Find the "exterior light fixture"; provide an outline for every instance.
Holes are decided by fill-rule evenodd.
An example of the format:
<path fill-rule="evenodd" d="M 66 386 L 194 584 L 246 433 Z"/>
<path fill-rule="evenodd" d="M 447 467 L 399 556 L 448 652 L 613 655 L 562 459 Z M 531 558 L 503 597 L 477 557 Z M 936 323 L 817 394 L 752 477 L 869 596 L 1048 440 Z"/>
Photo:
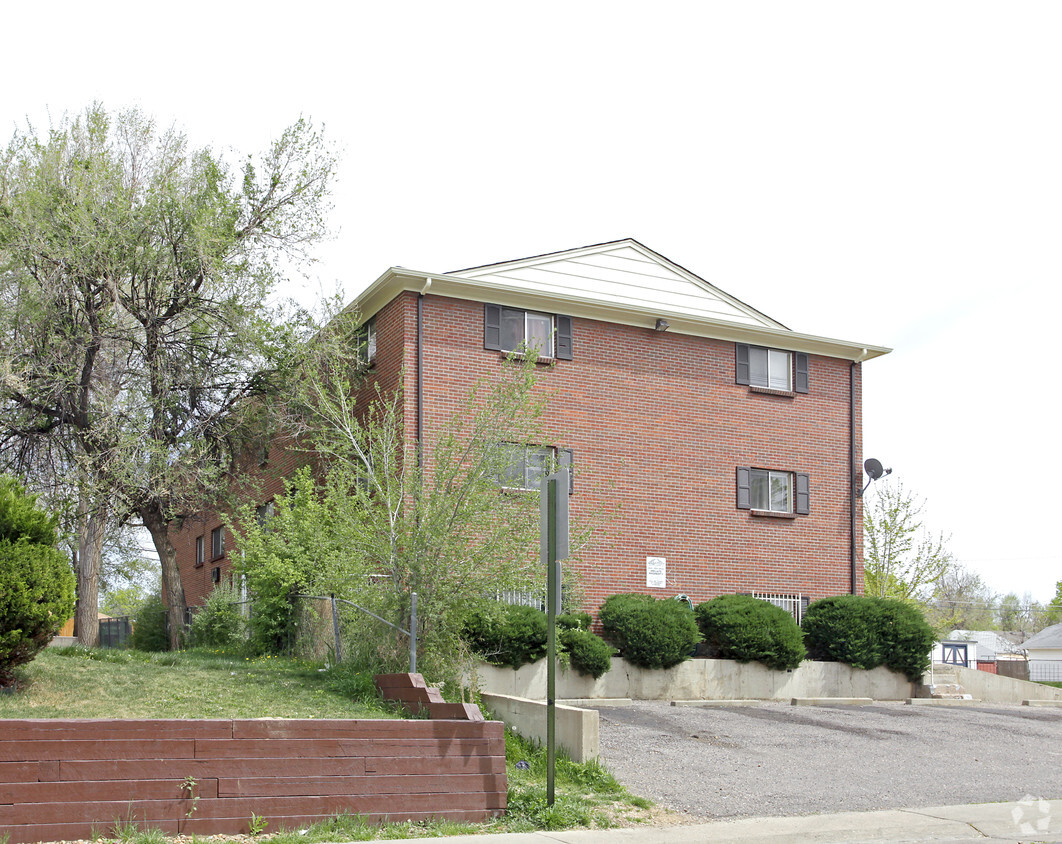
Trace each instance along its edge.
<path fill-rule="evenodd" d="M 669 327 L 669 323 L 666 319 L 658 318 L 655 324 L 655 330 L 661 332 L 666 331 Z"/>

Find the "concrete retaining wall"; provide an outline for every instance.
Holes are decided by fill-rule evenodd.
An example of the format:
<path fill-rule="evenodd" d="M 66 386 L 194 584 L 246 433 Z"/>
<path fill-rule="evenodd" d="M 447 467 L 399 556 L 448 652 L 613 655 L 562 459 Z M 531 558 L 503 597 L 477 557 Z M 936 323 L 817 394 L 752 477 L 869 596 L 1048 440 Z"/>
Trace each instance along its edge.
<path fill-rule="evenodd" d="M 666 670 L 641 669 L 615 656 L 610 671 L 597 680 L 560 668 L 557 677 L 557 699 L 630 698 L 640 700 L 788 700 L 792 698 L 839 697 L 867 697 L 877 700 L 903 700 L 913 696 L 911 683 L 903 676 L 882 668 L 864 671 L 839 663 L 806 661 L 792 671 L 774 671 L 758 663 L 743 664 L 731 660 L 693 659 Z M 545 660 L 516 670 L 482 664 L 477 668 L 479 688 L 484 692 L 534 700 L 545 700 L 546 676 Z"/>
<path fill-rule="evenodd" d="M 562 705 L 556 705 L 555 710 L 556 745 L 567 751 L 574 762 L 586 762 L 599 757 L 599 715 L 597 711 Z M 526 738 L 544 743 L 546 739 L 546 714 L 547 704 L 543 701 L 499 694 L 483 693 L 482 700 L 494 717 L 506 723 L 513 730 Z"/>
<path fill-rule="evenodd" d="M 371 821 L 433 818 L 478 822 L 504 813 L 507 787 L 503 726 L 497 722 L 394 720 L 261 720 L 0 720 L 0 839 L 7 833 L 10 843 L 83 839 L 111 833 L 116 823 L 131 823 L 173 834 L 248 833 L 252 812 L 268 821 L 268 832 L 301 826 L 341 813 L 362 814 Z"/>
<path fill-rule="evenodd" d="M 966 693 L 983 702 L 1020 704 L 1024 700 L 1053 700 L 1062 701 L 1062 689 L 1024 680 L 962 667 L 948 665 L 937 667 L 942 671 L 953 672 Z M 929 679 L 928 673 L 926 677 L 927 683 Z"/>

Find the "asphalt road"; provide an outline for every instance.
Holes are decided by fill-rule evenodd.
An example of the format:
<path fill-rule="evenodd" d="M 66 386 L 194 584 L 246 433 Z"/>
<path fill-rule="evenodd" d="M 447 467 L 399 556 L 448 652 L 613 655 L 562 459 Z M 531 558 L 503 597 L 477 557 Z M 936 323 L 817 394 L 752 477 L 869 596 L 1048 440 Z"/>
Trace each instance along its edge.
<path fill-rule="evenodd" d="M 1021 800 L 1029 796 L 1050 799 L 1062 797 L 1062 709 L 1000 705 L 920 706 L 886 703 L 867 706 L 809 707 L 775 703 L 711 708 L 671 707 L 667 702 L 639 702 L 630 706 L 600 708 L 600 739 L 603 762 L 631 791 L 696 818 L 739 818 Z"/>

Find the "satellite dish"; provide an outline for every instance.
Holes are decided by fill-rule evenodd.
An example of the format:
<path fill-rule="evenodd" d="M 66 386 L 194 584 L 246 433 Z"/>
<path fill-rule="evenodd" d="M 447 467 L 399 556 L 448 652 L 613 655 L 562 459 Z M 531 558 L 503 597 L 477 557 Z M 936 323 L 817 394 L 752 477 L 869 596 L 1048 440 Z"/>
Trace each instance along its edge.
<path fill-rule="evenodd" d="M 868 458 L 864 464 L 864 468 L 867 474 L 871 479 L 876 481 L 878 479 L 885 473 L 884 467 L 880 461 L 874 458 Z"/>

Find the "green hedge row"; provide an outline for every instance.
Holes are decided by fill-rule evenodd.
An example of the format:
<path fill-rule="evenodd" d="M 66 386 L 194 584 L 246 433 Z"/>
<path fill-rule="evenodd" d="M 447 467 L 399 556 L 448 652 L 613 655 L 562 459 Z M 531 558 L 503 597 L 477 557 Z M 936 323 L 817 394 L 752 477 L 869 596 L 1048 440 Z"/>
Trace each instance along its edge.
<path fill-rule="evenodd" d="M 843 662 L 866 670 L 883 665 L 917 682 L 928 665 L 934 634 L 918 608 L 900 601 L 849 595 L 821 599 L 808 606 L 801 629 L 790 613 L 766 601 L 746 595 L 724 595 L 703 603 L 690 612 L 686 602 L 634 593 L 612 595 L 601 605 L 599 616 L 605 641 L 589 632 L 590 615 L 558 616 L 559 649 L 568 655 L 573 668 L 596 678 L 609 669 L 612 644 L 629 663 L 647 668 L 669 668 L 689 658 L 702 640 L 707 656 L 747 662 L 757 661 L 776 670 L 796 668 L 806 658 Z M 472 649 L 491 663 L 516 667 L 540 659 L 546 651 L 546 615 L 535 608 L 499 605 L 482 611 L 466 626 L 466 638 Z"/>
<path fill-rule="evenodd" d="M 496 665 L 508 665 L 515 669 L 524 664 L 532 663 L 545 656 L 547 647 L 547 618 L 544 612 L 536 608 L 497 603 L 484 606 L 466 620 L 463 636 L 470 649 L 486 661 Z M 558 651 L 567 658 L 571 667 L 580 673 L 598 678 L 609 669 L 613 650 L 604 640 L 589 631 L 591 616 L 586 613 L 560 615 L 557 617 L 558 639 Z"/>

